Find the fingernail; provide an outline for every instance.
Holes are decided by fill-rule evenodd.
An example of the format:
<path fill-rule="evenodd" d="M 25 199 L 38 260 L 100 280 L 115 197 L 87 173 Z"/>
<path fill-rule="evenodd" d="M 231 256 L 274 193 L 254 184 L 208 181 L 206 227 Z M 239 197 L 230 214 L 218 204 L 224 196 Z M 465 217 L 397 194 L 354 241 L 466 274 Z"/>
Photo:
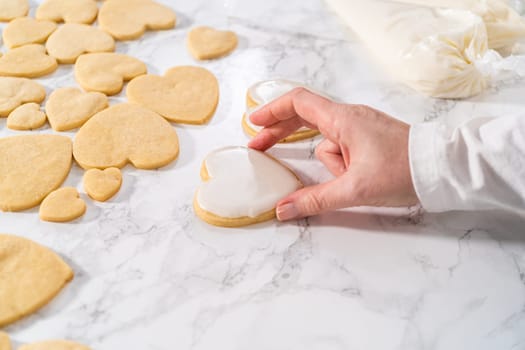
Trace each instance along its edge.
<path fill-rule="evenodd" d="M 288 203 L 277 207 L 276 211 L 277 219 L 281 221 L 285 221 L 297 218 L 299 215 L 299 213 L 296 207 L 293 203 Z"/>

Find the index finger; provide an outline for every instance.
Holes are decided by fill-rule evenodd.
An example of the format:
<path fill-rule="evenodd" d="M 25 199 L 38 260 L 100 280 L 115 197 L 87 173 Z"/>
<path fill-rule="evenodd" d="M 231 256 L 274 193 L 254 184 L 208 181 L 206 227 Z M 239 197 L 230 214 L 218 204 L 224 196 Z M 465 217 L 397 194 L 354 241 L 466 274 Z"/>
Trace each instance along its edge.
<path fill-rule="evenodd" d="M 300 124 L 320 131 L 324 134 L 330 130 L 329 126 L 332 122 L 332 117 L 335 103 L 328 99 L 312 92 L 304 88 L 300 87 L 293 90 L 255 111 L 251 113 L 250 120 L 257 125 L 266 127 L 295 118 L 300 119 Z"/>

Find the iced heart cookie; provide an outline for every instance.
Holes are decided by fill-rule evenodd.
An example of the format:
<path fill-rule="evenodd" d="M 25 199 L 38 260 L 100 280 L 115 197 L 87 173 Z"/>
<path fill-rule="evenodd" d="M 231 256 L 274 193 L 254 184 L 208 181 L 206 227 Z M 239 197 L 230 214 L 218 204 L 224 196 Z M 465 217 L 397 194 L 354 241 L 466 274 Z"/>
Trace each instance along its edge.
<path fill-rule="evenodd" d="M 96 19 L 98 10 L 97 4 L 95 0 L 46 0 L 36 9 L 36 19 L 49 20 L 56 22 L 76 23 L 91 24 Z"/>
<path fill-rule="evenodd" d="M 82 216 L 86 210 L 86 204 L 80 197 L 78 191 L 72 187 L 64 187 L 50 193 L 41 203 L 39 211 L 40 220 L 54 222 L 66 222 L 74 220 Z"/>
<path fill-rule="evenodd" d="M 124 82 L 147 73 L 146 65 L 141 61 L 133 57 L 124 54 L 114 53 L 94 53 L 81 55 L 77 60 L 74 68 L 77 82 L 87 91 L 96 91 L 101 92 L 107 95 L 113 95 L 119 93 L 122 89 Z"/>
<path fill-rule="evenodd" d="M 25 78 L 5 77 L 0 77 L 0 117 L 6 117 L 16 108 L 22 104 L 30 102 L 40 103 L 45 99 L 46 93 L 45 88 L 37 82 Z"/>
<path fill-rule="evenodd" d="M 252 123 L 249 117 L 250 114 L 257 106 L 264 105 L 298 87 L 304 87 L 306 86 L 300 83 L 282 79 L 277 79 L 273 80 L 262 81 L 252 85 L 248 89 L 246 97 L 247 111 L 242 118 L 242 126 L 244 130 L 249 136 L 253 137 L 259 133 L 263 128 Z M 319 134 L 318 130 L 314 130 L 304 127 L 303 127 L 298 130 L 279 142 L 293 142 L 313 137 Z"/>
<path fill-rule="evenodd" d="M 51 192 L 60 186 L 66 178 L 70 170 L 72 159 L 72 147 L 71 140 L 67 137 L 56 135 L 41 134 L 37 135 L 24 135 L 0 138 L 0 209 L 4 211 L 18 211 L 28 209 L 37 205 Z"/>
<path fill-rule="evenodd" d="M 18 350 L 91 350 L 90 348 L 81 344 L 66 340 L 50 340 L 46 341 L 43 341 L 35 343 L 23 345 L 18 348 Z"/>
<path fill-rule="evenodd" d="M 102 110 L 108 107 L 108 98 L 104 94 L 97 92 L 92 92 L 86 93 L 76 88 L 71 87 L 67 88 L 59 88 L 52 92 L 45 106 L 47 115 L 52 128 L 56 131 L 65 131 L 80 127 L 91 117 Z"/>
<path fill-rule="evenodd" d="M 51 34 L 46 43 L 46 48 L 49 55 L 57 59 L 58 63 L 74 63 L 79 56 L 84 53 L 105 52 L 110 52 L 115 50 L 115 43 L 113 39 L 110 35 L 95 27 L 86 24 L 70 23 L 66 23 Z"/>
<path fill-rule="evenodd" d="M 13 48 L 29 44 L 40 44 L 44 43 L 52 32 L 56 30 L 57 24 L 51 21 L 38 20 L 28 17 L 21 17 L 10 22 L 6 27 L 3 33 L 3 38 L 4 42 L 8 48 Z"/>
<path fill-rule="evenodd" d="M 47 248 L 27 239 L 7 234 L 0 234 L 0 255 L 2 263 L 0 265 L 0 310 L 0 327 L 14 322 L 36 311 L 45 305 L 59 293 L 67 283 L 73 279 L 73 270 L 56 254 Z"/>
<path fill-rule="evenodd" d="M 213 115 L 217 106 L 219 97 L 219 86 L 217 80 L 213 74 L 204 68 L 193 66 L 179 66 L 170 69 L 162 76 L 146 75 L 134 79 L 129 83 L 126 91 L 129 101 L 137 103 L 158 113 L 170 121 L 178 123 L 197 124 L 206 123 Z"/>
<path fill-rule="evenodd" d="M 174 128 L 164 119 L 156 113 L 152 111 L 133 104 L 119 104 L 110 107 L 98 113 L 86 122 L 79 130 L 75 138 L 73 148 L 74 157 L 78 164 L 85 169 L 96 168 L 104 169 L 111 167 L 121 168 L 129 162 L 139 169 L 154 169 L 162 167 L 170 163 L 177 158 L 179 151 L 178 138 Z"/>
<path fill-rule="evenodd" d="M 46 117 L 45 113 L 40 110 L 40 105 L 36 103 L 28 103 L 18 107 L 14 111 L 9 114 L 7 121 L 7 127 L 14 130 L 32 130 L 37 129 L 43 126 L 46 121 Z"/>
<path fill-rule="evenodd" d="M 210 27 L 204 26 L 193 28 L 188 34 L 187 45 L 190 52 L 197 60 L 205 60 L 217 58 L 227 55 L 235 49 L 238 42 L 237 35 L 231 31 L 224 31 L 216 30 Z"/>
<path fill-rule="evenodd" d="M 57 69 L 57 63 L 55 59 L 47 55 L 44 46 L 36 44 L 29 44 L 31 45 L 22 46 L 8 51 L 4 56 L 0 57 L 0 75 L 9 76 L 33 78 L 38 77 L 52 73 Z"/>
<path fill-rule="evenodd" d="M 0 21 L 10 21 L 15 18 L 25 16 L 29 11 L 29 5 L 28 0 L 0 0 Z"/>
<path fill-rule="evenodd" d="M 9 338 L 8 334 L 1 331 L 0 332 L 0 350 L 11 350 L 10 338 Z"/>
<path fill-rule="evenodd" d="M 115 195 L 120 189 L 122 182 L 122 175 L 120 169 L 112 167 L 104 170 L 96 169 L 88 169 L 84 175 L 83 180 L 84 189 L 86 192 L 92 199 L 103 202 Z"/>
<path fill-rule="evenodd" d="M 160 4 L 151 0 L 112 0 L 104 2 L 100 10 L 98 19 L 101 28 L 110 34 L 116 39 L 121 40 L 129 40 L 138 38 L 142 36 L 146 30 L 157 30 L 170 29 L 175 26 L 176 19 L 176 15 L 170 8 Z"/>
<path fill-rule="evenodd" d="M 194 200 L 194 208 L 197 215 L 205 221 L 213 225 L 229 227 L 235 227 L 247 225 L 269 220 L 275 217 L 275 205 L 281 199 L 302 187 L 302 184 L 293 172 L 275 159 L 262 152 L 243 147 L 226 147 L 212 152 L 205 158 L 201 170 L 201 177 L 204 181 L 196 192 Z"/>

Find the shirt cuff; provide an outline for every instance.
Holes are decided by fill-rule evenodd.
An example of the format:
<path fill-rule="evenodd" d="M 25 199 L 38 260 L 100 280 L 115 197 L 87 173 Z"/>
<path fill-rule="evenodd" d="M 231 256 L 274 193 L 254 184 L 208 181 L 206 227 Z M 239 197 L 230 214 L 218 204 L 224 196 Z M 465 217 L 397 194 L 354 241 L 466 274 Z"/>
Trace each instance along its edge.
<path fill-rule="evenodd" d="M 440 136 L 443 132 L 444 125 L 435 121 L 430 123 L 425 123 L 415 124 L 411 126 L 409 136 L 409 159 L 412 181 L 415 187 L 415 191 L 422 206 L 427 212 L 441 212 L 450 210 L 445 203 L 445 187 L 442 183 L 442 177 L 440 173 L 445 157 L 444 142 L 440 142 Z"/>

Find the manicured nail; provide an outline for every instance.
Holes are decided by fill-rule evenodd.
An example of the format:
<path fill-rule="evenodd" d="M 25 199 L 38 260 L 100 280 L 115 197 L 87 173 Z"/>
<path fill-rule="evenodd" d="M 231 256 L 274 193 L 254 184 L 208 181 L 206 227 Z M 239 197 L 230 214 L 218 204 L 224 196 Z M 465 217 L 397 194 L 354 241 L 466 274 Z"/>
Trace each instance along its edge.
<path fill-rule="evenodd" d="M 296 207 L 293 203 L 288 203 L 277 207 L 276 211 L 277 219 L 281 221 L 285 221 L 297 218 L 299 215 L 299 213 Z"/>

